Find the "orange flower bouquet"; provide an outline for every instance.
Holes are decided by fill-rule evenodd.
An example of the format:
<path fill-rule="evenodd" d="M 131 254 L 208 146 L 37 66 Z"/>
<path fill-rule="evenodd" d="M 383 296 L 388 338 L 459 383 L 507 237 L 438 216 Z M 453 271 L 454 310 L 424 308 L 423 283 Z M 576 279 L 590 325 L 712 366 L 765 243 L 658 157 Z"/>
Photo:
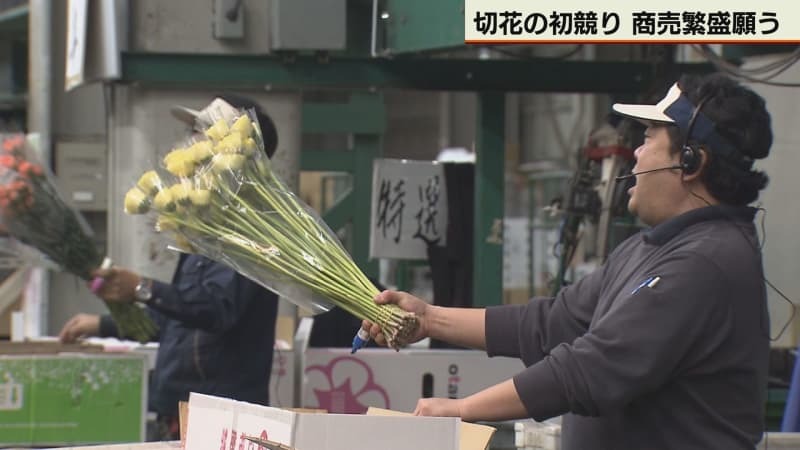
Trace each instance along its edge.
<path fill-rule="evenodd" d="M 23 135 L 0 135 L 2 146 L 0 153 L 0 219 L 8 234 L 18 241 L 37 250 L 55 264 L 87 281 L 91 279 L 91 271 L 101 265 L 103 258 L 91 237 L 92 233 L 80 214 L 65 203 L 59 194 L 48 170 L 42 167 L 31 154 Z M 156 331 L 155 325 L 145 311 L 137 305 L 112 303 L 106 303 L 112 316 L 123 334 L 143 342 L 147 341 Z"/>

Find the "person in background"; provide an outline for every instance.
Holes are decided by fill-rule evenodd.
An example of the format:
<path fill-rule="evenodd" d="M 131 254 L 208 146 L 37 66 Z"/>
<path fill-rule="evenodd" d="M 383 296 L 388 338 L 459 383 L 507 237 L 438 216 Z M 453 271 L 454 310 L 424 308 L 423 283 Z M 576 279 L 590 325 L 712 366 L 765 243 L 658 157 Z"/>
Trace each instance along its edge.
<path fill-rule="evenodd" d="M 357 330 L 361 325 L 362 320 L 339 307 L 335 306 L 328 311 L 318 314 L 313 317 L 314 321 L 309 338 L 308 346 L 315 348 L 351 348 L 353 340 L 353 329 Z M 387 288 L 376 279 L 371 277 L 367 277 L 380 292 Z M 371 341 L 364 344 L 364 347 L 373 347 L 376 345 Z"/>
<path fill-rule="evenodd" d="M 754 160 L 767 157 L 772 143 L 771 119 L 762 96 L 717 73 L 703 78 L 683 77 L 657 105 L 614 105 L 614 112 L 646 123 L 645 141 L 635 152 L 634 185 L 629 191 L 628 209 L 650 227 L 621 243 L 600 268 L 549 298 L 535 298 L 527 304 L 470 309 L 436 307 L 406 293 L 386 291 L 375 297 L 379 304 L 396 304 L 420 317 L 421 326 L 416 338 L 429 337 L 487 351 L 488 355 L 520 357 L 527 367 L 511 379 L 461 399 L 420 399 L 414 413 L 429 416 L 457 416 L 469 421 L 532 418 L 539 421 L 562 415 L 562 448 L 566 450 L 683 449 L 753 449 L 762 436 L 769 356 L 769 320 L 762 260 L 754 219 L 757 209 L 750 207 L 768 181 L 765 174 L 753 168 Z M 386 342 L 378 326 L 365 321 L 363 325 L 379 343 Z"/>
<path fill-rule="evenodd" d="M 178 402 L 187 400 L 191 391 L 269 406 L 269 384 L 272 364 L 278 303 L 277 295 L 225 265 L 199 255 L 181 253 L 171 283 L 152 280 L 123 267 L 97 270 L 93 275 L 104 278 L 104 284 L 95 294 L 109 302 L 138 302 L 144 305 L 159 327 L 159 347 L 150 385 L 149 409 L 157 413 L 158 432 L 150 440 L 178 439 Z M 60 333 L 60 341 L 68 343 L 87 336 L 121 337 L 110 315 L 77 314 L 65 324 Z M 271 158 L 278 144 L 277 131 L 271 118 L 253 101 L 231 95 L 217 97 L 235 108 L 254 108 L 262 131 L 267 155 Z M 181 107 L 176 115 L 193 125 L 195 112 Z"/>

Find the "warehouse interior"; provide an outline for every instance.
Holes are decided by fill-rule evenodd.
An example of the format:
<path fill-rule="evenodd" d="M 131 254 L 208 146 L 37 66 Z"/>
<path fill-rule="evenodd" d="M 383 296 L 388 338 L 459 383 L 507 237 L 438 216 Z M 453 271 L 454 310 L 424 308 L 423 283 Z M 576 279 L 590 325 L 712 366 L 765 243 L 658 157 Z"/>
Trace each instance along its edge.
<path fill-rule="evenodd" d="M 769 317 L 769 353 L 762 419 L 773 448 L 800 448 L 786 421 L 793 412 L 793 375 L 800 328 L 796 225 L 800 224 L 796 114 L 800 100 L 800 49 L 797 44 L 587 43 L 496 45 L 464 44 L 464 0 L 203 0 L 0 0 L 0 141 L 22 135 L 65 202 L 86 226 L 97 253 L 142 278 L 168 285 L 185 257 L 154 226 L 155 216 L 129 214 L 126 195 L 144 172 L 156 167 L 195 130 L 181 119 L 181 110 L 202 111 L 217 97 L 232 94 L 255 102 L 273 121 L 278 145 L 267 161 L 289 196 L 309 208 L 366 279 L 380 290 L 405 291 L 436 306 L 474 309 L 526 304 L 533 298 L 556 297 L 562 289 L 601 268 L 618 245 L 649 227 L 628 210 L 630 180 L 615 180 L 633 171 L 646 127 L 612 113 L 613 103 L 656 104 L 681 75 L 725 74 L 765 99 L 773 134 L 770 156 L 754 164 L 770 178 L 754 205 Z M 98 317 L 110 311 L 89 283 L 19 240 L 10 226 L 0 238 L 0 447 L 17 448 L 153 445 L 162 418 L 148 406 L 154 366 L 162 363 L 164 343 L 84 336 L 67 344 L 62 330 L 77 316 Z M 370 407 L 412 414 L 420 397 L 463 398 L 513 377 L 526 367 L 517 358 L 493 357 L 430 337 L 397 351 L 372 344 L 351 355 L 351 339 L 365 317 L 312 307 L 318 294 L 290 294 L 280 285 L 274 323 L 263 325 L 274 332 L 269 375 L 264 381 L 271 407 L 293 411 L 293 432 L 319 433 L 305 413 L 367 414 Z M 494 432 L 482 445 L 492 449 L 561 449 L 559 417 L 546 420 L 479 420 Z M 403 444 L 405 423 L 389 424 L 373 418 L 358 434 L 398 433 L 387 440 Z M 219 435 L 201 445 L 200 430 L 187 419 L 190 447 L 220 447 Z M 197 333 L 185 331 L 183 352 L 204 352 Z M 245 361 L 264 357 L 254 341 L 224 352 L 247 352 Z M 254 444 L 231 428 L 230 449 Z M 332 431 L 325 448 L 339 448 Z M 213 402 L 195 409 L 219 412 Z M 271 434 L 260 437 L 295 447 Z"/>

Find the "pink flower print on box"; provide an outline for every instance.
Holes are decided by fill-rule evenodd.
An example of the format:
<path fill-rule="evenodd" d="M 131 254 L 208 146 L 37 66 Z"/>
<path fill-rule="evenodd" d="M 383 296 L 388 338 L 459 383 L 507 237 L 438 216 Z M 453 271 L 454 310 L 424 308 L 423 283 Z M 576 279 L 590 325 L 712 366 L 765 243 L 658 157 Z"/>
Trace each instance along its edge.
<path fill-rule="evenodd" d="M 318 407 L 332 413 L 364 414 L 370 406 L 390 409 L 390 402 L 386 390 L 375 382 L 372 370 L 366 363 L 355 357 L 343 356 L 332 359 L 326 366 L 319 365 L 311 366 L 306 369 L 305 373 L 317 399 Z"/>

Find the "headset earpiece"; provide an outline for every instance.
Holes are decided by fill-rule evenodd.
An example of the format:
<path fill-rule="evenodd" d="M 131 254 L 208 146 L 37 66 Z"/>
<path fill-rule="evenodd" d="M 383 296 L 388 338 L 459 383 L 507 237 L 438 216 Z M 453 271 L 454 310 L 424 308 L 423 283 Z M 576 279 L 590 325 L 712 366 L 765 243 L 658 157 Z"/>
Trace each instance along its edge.
<path fill-rule="evenodd" d="M 711 96 L 706 96 L 699 101 L 693 111 L 689 121 L 685 135 L 680 157 L 680 163 L 681 169 L 684 175 L 691 175 L 696 173 L 700 168 L 702 164 L 702 157 L 699 148 L 689 144 L 691 136 L 697 117 L 705 103 L 710 100 Z"/>
<path fill-rule="evenodd" d="M 682 172 L 686 175 L 691 175 L 695 173 L 700 169 L 702 158 L 698 149 L 690 145 L 685 145 L 681 153 L 680 160 L 680 165 Z"/>

